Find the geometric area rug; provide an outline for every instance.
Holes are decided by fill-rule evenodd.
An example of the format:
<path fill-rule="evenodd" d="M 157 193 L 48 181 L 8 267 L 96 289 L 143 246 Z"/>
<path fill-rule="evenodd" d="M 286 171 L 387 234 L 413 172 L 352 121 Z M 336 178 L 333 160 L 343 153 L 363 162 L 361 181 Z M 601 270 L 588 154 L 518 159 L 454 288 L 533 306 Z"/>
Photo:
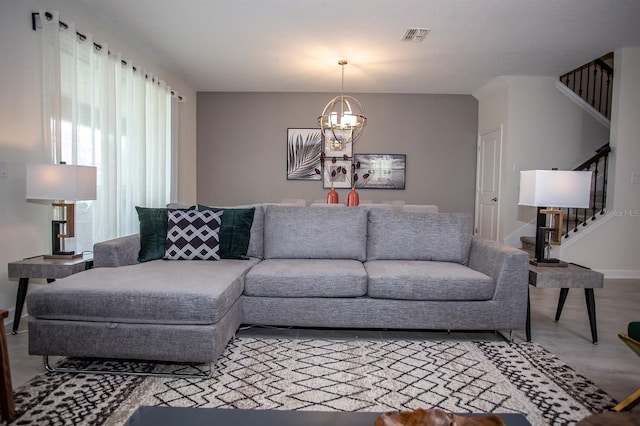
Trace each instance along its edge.
<path fill-rule="evenodd" d="M 118 375 L 74 374 L 42 374 L 17 390 L 15 396 L 17 418 L 14 425 L 122 425 L 139 405 L 289 410 L 380 412 L 435 407 L 456 413 L 483 412 L 523 413 L 532 425 L 572 425 L 586 416 L 611 409 L 616 403 L 611 397 L 539 345 L 531 343 L 403 340 L 369 340 L 295 339 L 240 337 L 231 341 L 215 365 L 211 378 L 202 379 L 183 379 Z M 183 371 L 193 366 L 139 362 L 119 362 L 117 366 L 141 370 Z M 88 363 L 111 366 L 114 361 L 62 360 L 65 365 L 83 366 Z"/>

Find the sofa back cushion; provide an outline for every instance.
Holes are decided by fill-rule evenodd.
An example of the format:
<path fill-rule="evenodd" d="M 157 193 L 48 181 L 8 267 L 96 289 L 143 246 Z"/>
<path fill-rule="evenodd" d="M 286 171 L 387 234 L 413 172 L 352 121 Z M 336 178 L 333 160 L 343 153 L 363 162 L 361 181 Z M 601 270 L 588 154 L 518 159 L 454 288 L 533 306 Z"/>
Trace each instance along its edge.
<path fill-rule="evenodd" d="M 443 261 L 467 264 L 471 245 L 473 220 L 471 214 L 463 213 L 423 213 L 397 212 L 371 209 L 368 216 L 367 260 L 410 260 Z"/>
<path fill-rule="evenodd" d="M 366 260 L 367 211 L 363 209 L 348 208 L 340 209 L 331 209 L 277 205 L 266 205 L 265 210 L 264 233 L 264 258 L 333 259 L 352 259 L 362 261 Z"/>

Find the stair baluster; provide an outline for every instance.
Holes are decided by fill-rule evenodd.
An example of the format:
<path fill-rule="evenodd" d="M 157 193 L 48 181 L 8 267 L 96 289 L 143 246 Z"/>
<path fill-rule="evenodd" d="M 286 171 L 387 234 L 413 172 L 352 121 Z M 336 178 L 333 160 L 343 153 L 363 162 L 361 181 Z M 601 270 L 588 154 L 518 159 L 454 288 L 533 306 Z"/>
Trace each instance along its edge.
<path fill-rule="evenodd" d="M 611 151 L 609 142 L 597 150 L 595 155 L 574 169 L 575 171 L 584 170 L 593 170 L 592 198 L 588 209 L 563 209 L 567 220 L 565 227 L 565 231 L 564 238 L 569 238 L 571 234 L 579 231 L 579 225 L 587 226 L 589 217 L 592 221 L 597 219 L 598 210 L 601 215 L 604 214 L 606 203 L 607 181 L 608 156 Z M 570 230 L 570 222 L 574 222 L 572 233 Z"/>
<path fill-rule="evenodd" d="M 603 216 L 606 204 L 607 185 L 608 181 L 607 168 L 608 170 L 608 168 L 608 155 L 604 157 L 604 162 L 603 181 L 602 202 L 600 213 Z"/>
<path fill-rule="evenodd" d="M 595 109 L 608 119 L 610 119 L 611 105 L 611 81 L 613 77 L 613 68 L 605 61 L 611 61 L 613 57 L 612 52 L 602 57 L 569 72 L 560 77 L 560 81 L 564 84 Z"/>
<path fill-rule="evenodd" d="M 593 185 L 594 189 L 593 194 L 592 211 L 592 215 L 591 219 L 594 220 L 596 219 L 596 214 L 597 206 L 596 208 L 597 194 L 597 189 L 598 173 L 599 169 L 598 168 L 599 162 L 595 163 L 594 179 L 594 183 Z M 585 222 L 585 227 L 586 225 L 586 220 Z M 586 215 L 585 213 L 585 217 L 586 219 Z"/>

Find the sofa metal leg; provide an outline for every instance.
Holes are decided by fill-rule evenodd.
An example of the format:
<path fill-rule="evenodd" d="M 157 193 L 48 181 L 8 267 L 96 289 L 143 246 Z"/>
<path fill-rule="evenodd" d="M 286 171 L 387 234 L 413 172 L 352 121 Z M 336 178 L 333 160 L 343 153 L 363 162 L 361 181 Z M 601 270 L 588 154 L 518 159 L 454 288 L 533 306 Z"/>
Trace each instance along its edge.
<path fill-rule="evenodd" d="M 501 338 L 506 342 L 510 343 L 514 343 L 515 341 L 515 336 L 514 331 L 513 329 L 509 329 L 507 334 L 507 330 L 494 329 L 494 335 Z"/>
<path fill-rule="evenodd" d="M 210 367 L 205 371 L 198 374 L 180 373 L 147 372 L 137 371 L 115 370 L 104 370 L 63 367 L 53 367 L 49 364 L 48 355 L 43 355 L 43 364 L 46 371 L 50 373 L 95 374 L 127 375 L 142 376 L 149 376 L 171 378 L 198 379 L 206 379 L 211 377 L 213 373 L 213 369 L 210 362 L 208 365 Z"/>

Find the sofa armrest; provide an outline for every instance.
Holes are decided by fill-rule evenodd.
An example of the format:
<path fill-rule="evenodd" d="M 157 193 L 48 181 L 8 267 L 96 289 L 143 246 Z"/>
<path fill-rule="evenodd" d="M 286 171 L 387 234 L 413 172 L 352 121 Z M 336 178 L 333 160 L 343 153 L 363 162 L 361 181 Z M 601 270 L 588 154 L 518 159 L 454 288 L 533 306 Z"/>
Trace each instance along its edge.
<path fill-rule="evenodd" d="M 502 243 L 479 237 L 473 237 L 471 247 L 469 261 L 469 267 L 485 274 L 492 278 L 496 284 L 496 289 L 493 300 L 500 301 L 510 301 L 511 308 L 517 308 L 526 309 L 529 267 L 529 255 L 525 252 Z"/>
<path fill-rule="evenodd" d="M 101 242 L 94 244 L 94 267 L 116 267 L 130 265 L 138 263 L 138 255 L 140 248 L 140 239 L 139 234 L 135 234 Z"/>

